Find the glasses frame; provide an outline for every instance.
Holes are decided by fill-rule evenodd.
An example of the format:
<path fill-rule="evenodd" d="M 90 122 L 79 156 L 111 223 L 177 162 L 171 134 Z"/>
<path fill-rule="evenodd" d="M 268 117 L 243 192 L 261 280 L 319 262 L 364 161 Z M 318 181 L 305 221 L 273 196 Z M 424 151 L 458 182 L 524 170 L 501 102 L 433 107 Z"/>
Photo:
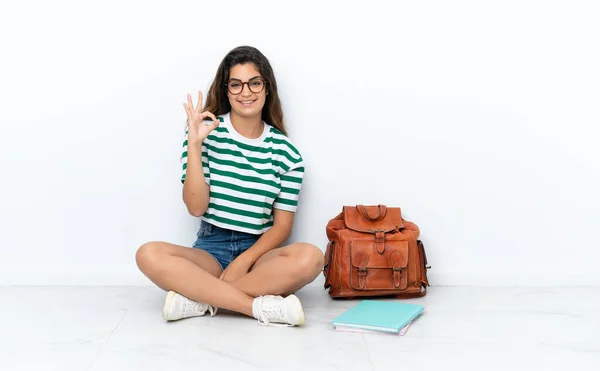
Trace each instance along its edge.
<path fill-rule="evenodd" d="M 231 79 L 225 84 L 226 88 L 230 94 L 234 95 L 238 95 L 242 93 L 244 89 L 244 85 L 247 85 L 249 90 L 253 93 L 256 94 L 261 93 L 265 88 L 267 84 L 267 80 L 261 77 L 255 77 L 246 82 L 242 82 L 241 80 L 235 79 Z M 232 92 L 229 88 L 229 83 L 232 81 L 236 81 L 241 83 L 241 90 L 237 93 Z M 257 80 L 261 80 L 263 82 L 263 86 L 261 90 L 257 92 L 253 90 L 250 86 L 250 82 L 257 81 Z"/>

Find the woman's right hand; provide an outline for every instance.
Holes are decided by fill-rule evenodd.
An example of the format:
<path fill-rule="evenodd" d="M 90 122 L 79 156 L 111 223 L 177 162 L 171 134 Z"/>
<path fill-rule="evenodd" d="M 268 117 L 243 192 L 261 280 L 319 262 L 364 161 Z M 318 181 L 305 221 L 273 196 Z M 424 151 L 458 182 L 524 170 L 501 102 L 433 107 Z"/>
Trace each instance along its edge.
<path fill-rule="evenodd" d="M 202 94 L 199 90 L 198 95 L 198 104 L 194 109 L 190 94 L 187 94 L 187 103 L 183 104 L 187 115 L 188 125 L 188 145 L 201 143 L 209 134 L 213 130 L 219 125 L 219 121 L 210 111 L 202 112 Z M 210 117 L 213 121 L 211 125 L 206 125 L 203 121 L 206 117 Z"/>

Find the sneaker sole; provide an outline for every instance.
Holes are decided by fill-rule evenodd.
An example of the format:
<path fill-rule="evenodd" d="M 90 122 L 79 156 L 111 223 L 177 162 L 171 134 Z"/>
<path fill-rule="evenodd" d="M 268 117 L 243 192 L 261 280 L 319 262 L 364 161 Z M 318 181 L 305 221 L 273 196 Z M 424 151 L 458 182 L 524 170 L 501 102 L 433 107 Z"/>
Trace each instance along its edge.
<path fill-rule="evenodd" d="M 294 325 L 300 325 L 304 324 L 305 320 L 305 317 L 302 305 L 299 299 L 293 294 L 286 297 L 287 300 L 291 300 L 296 303 L 295 308 L 299 309 L 299 313 L 297 310 L 296 314 L 299 319 L 297 324 Z"/>
<path fill-rule="evenodd" d="M 171 305 L 171 303 L 175 295 L 175 291 L 169 291 L 165 299 L 165 300 L 162 311 L 162 316 L 165 321 L 171 321 L 168 316 L 169 309 Z"/>

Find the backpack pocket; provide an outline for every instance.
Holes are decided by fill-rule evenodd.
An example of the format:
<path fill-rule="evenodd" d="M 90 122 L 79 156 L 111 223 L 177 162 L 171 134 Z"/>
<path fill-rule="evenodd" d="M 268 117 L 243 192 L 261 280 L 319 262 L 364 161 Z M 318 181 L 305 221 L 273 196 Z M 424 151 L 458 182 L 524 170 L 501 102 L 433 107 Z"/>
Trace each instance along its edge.
<path fill-rule="evenodd" d="M 356 290 L 396 290 L 400 291 L 406 289 L 408 285 L 408 272 L 407 268 L 409 259 L 409 250 L 408 241 L 385 241 L 381 250 L 381 243 L 377 243 L 373 240 L 354 240 L 350 242 L 350 256 L 351 264 L 350 275 L 351 287 Z"/>

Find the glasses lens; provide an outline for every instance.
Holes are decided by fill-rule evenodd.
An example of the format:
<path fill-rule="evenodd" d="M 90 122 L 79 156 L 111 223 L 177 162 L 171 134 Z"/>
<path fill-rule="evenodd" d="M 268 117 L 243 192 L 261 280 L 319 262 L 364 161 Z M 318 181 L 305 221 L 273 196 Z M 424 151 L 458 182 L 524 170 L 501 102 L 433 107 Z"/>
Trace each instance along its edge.
<path fill-rule="evenodd" d="M 249 82 L 249 87 L 252 92 L 257 93 L 261 92 L 262 91 L 264 87 L 264 83 L 263 80 L 259 79 L 256 79 Z"/>
<path fill-rule="evenodd" d="M 233 94 L 238 94 L 242 91 L 242 87 L 243 87 L 242 83 L 237 81 L 230 81 L 228 84 L 228 90 Z"/>

